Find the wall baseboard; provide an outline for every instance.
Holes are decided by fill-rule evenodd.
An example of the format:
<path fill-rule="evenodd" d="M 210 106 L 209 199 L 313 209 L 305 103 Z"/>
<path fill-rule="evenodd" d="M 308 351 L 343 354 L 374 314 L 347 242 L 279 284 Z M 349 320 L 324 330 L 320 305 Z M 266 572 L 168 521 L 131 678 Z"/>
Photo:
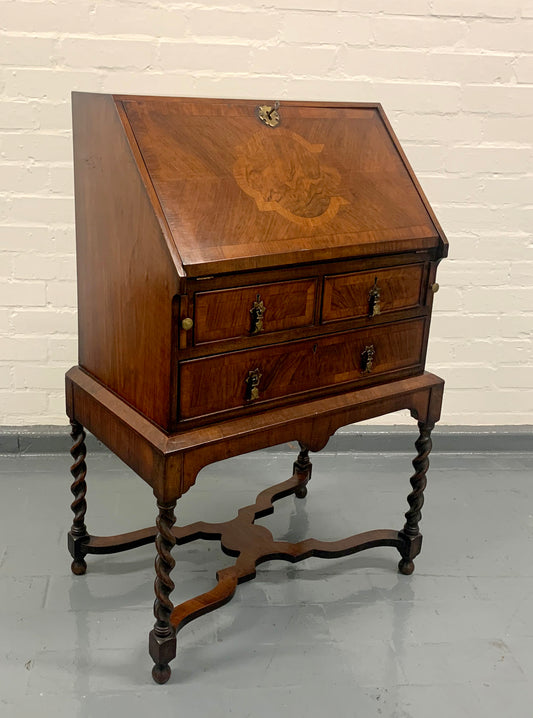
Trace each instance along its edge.
<path fill-rule="evenodd" d="M 533 452 L 533 426 L 441 426 L 437 425 L 433 433 L 435 453 L 514 452 Z M 353 425 L 344 428 L 331 438 L 325 450 L 332 452 L 412 452 L 418 429 L 414 426 L 397 426 Z M 44 425 L 24 427 L 0 427 L 0 455 L 59 454 L 68 453 L 72 442 L 69 435 L 69 427 Z M 88 433 L 86 443 L 88 452 L 108 452 L 107 448 L 93 436 Z M 269 449 L 269 451 L 296 451 L 295 445 L 287 443 Z"/>

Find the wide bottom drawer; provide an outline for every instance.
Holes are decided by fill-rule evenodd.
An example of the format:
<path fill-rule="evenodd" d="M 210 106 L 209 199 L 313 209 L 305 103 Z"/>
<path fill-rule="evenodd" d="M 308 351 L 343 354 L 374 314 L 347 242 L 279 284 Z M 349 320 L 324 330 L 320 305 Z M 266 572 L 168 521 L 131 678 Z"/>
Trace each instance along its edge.
<path fill-rule="evenodd" d="M 371 376 L 421 364 L 425 318 L 312 339 L 236 352 L 182 362 L 179 367 L 180 404 L 179 415 L 182 420 L 290 396 L 295 394 L 365 379 Z"/>

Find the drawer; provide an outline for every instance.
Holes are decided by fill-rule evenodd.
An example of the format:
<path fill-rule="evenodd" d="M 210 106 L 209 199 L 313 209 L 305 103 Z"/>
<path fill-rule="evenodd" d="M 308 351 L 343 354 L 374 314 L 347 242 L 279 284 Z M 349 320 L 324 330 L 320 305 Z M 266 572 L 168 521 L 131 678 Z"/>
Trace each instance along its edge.
<path fill-rule="evenodd" d="M 180 417 L 186 419 L 290 396 L 299 393 L 364 380 L 374 375 L 421 365 L 425 319 L 421 318 L 390 325 L 382 325 L 353 332 L 336 334 L 310 340 L 306 340 L 185 361 L 180 364 Z"/>
<path fill-rule="evenodd" d="M 322 314 L 322 323 L 358 317 L 371 316 L 414 307 L 420 304 L 420 299 L 425 267 L 423 263 L 396 267 L 324 277 L 324 288 Z"/>
<path fill-rule="evenodd" d="M 300 280 L 257 285 L 213 291 L 200 292 L 195 295 L 195 340 L 196 344 L 266 333 L 306 326 L 313 324 L 317 279 L 312 278 Z"/>

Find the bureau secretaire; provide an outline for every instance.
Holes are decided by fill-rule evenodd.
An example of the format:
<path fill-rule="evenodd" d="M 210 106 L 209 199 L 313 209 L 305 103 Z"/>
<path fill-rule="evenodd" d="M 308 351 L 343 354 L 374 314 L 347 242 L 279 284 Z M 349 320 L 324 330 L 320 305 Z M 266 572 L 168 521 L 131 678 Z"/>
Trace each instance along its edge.
<path fill-rule="evenodd" d="M 337 557 L 384 544 L 400 552 L 399 572 L 410 575 L 421 546 L 419 527 L 433 427 L 440 415 L 443 381 L 423 371 L 438 263 L 447 253 L 447 241 L 379 104 L 255 101 L 73 94 L 73 118 L 79 322 L 79 365 L 67 372 L 67 412 L 72 424 L 73 525 L 68 536 L 74 574 L 85 574 L 87 554 L 110 553 L 156 542 L 154 625 L 149 641 L 154 679 L 163 684 L 170 676 L 169 662 L 176 656 L 176 634 L 187 622 L 227 602 L 240 582 L 253 578 L 257 564 L 276 557 L 295 562 L 310 556 Z M 254 520 L 273 511 L 273 501 L 292 494 L 303 499 L 312 470 L 308 452 L 320 450 L 340 426 L 407 408 L 418 421 L 417 452 L 403 528 L 370 531 L 331 543 L 309 538 L 293 544 L 277 540 Z M 256 503 L 240 510 L 236 519 L 223 524 L 174 525 L 176 500 L 194 484 L 199 470 L 212 462 L 291 440 L 301 445 L 291 478 L 259 494 Z M 156 526 L 105 538 L 91 535 L 86 528 L 85 426 L 152 487 L 158 508 Z M 172 547 L 198 538 L 218 540 L 236 563 L 219 571 L 213 589 L 176 607 L 172 602 Z"/>

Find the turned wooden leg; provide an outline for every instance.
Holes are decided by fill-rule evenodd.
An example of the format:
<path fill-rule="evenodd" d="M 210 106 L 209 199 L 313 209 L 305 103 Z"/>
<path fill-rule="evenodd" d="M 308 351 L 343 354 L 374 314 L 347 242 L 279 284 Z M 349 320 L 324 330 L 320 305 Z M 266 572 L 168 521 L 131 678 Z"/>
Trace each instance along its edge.
<path fill-rule="evenodd" d="M 419 530 L 419 523 L 421 519 L 421 511 L 424 501 L 423 493 L 427 485 L 426 473 L 429 467 L 429 455 L 432 447 L 431 432 L 434 427 L 434 423 L 428 423 L 418 422 L 420 434 L 415 444 L 418 453 L 416 458 L 412 461 L 415 472 L 410 481 L 413 490 L 409 495 L 407 499 L 410 508 L 405 515 L 406 521 L 403 529 L 399 535 L 405 542 L 404 546 L 400 551 L 402 558 L 399 563 L 398 569 L 402 574 L 409 575 L 413 573 L 414 569 L 413 559 L 421 552 L 422 536 Z"/>
<path fill-rule="evenodd" d="M 85 439 L 86 435 L 82 425 L 73 419 L 71 425 L 71 436 L 74 442 L 70 452 L 74 460 L 70 470 L 74 480 L 71 486 L 71 491 L 74 496 L 74 500 L 71 505 L 74 516 L 72 526 L 68 535 L 68 548 L 73 558 L 71 569 L 74 574 L 81 575 L 86 572 L 87 567 L 84 557 L 86 553 L 85 546 L 89 539 L 89 535 L 84 521 L 87 505 L 85 497 L 87 488 L 85 480 L 87 469 L 85 461 L 86 453 Z"/>
<path fill-rule="evenodd" d="M 172 529 L 176 519 L 174 513 L 176 501 L 166 503 L 158 503 L 159 515 L 156 522 L 158 531 L 155 541 L 157 552 L 155 567 L 156 577 L 154 587 L 155 592 L 154 613 L 156 620 L 149 637 L 149 652 L 155 663 L 151 674 L 156 682 L 162 684 L 167 682 L 171 674 L 169 663 L 176 655 L 176 635 L 174 627 L 170 624 L 170 617 L 174 607 L 169 596 L 175 587 L 170 575 L 175 563 L 170 551 L 176 542 Z"/>
<path fill-rule="evenodd" d="M 301 450 L 296 460 L 293 465 L 293 474 L 297 473 L 302 475 L 301 481 L 295 491 L 295 496 L 299 498 L 304 498 L 307 494 L 307 484 L 311 477 L 312 465 L 309 459 L 309 450 L 300 442 L 298 442 Z"/>

